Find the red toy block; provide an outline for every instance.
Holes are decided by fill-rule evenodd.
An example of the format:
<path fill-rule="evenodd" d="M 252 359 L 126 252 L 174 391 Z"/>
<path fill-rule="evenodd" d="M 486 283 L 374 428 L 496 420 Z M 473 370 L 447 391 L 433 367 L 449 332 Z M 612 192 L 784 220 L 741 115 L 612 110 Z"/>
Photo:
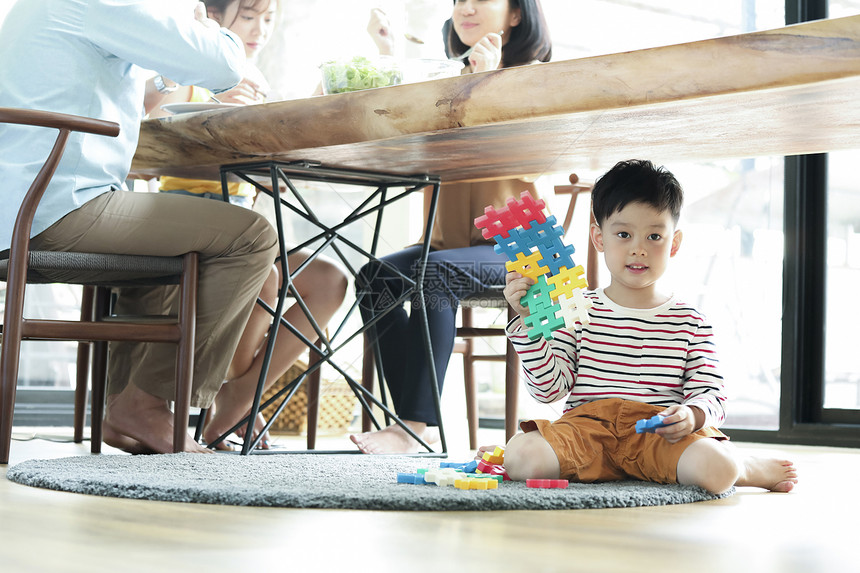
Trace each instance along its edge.
<path fill-rule="evenodd" d="M 506 203 L 508 209 L 513 215 L 520 225 L 525 229 L 530 229 L 532 221 L 541 225 L 546 222 L 546 216 L 543 210 L 545 207 L 545 202 L 541 199 L 537 201 L 526 191 L 522 191 L 519 202 L 513 198 L 509 198 Z"/>
<path fill-rule="evenodd" d="M 547 488 L 545 489 L 556 488 L 563 489 L 568 487 L 570 481 L 561 479 L 527 479 L 526 484 L 528 488 Z"/>
<path fill-rule="evenodd" d="M 485 207 L 485 215 L 479 217 L 474 220 L 474 224 L 478 229 L 482 229 L 482 236 L 486 239 L 490 239 L 498 235 L 504 238 L 508 238 L 510 230 L 519 226 L 519 222 L 506 206 L 497 211 L 492 205 Z"/>

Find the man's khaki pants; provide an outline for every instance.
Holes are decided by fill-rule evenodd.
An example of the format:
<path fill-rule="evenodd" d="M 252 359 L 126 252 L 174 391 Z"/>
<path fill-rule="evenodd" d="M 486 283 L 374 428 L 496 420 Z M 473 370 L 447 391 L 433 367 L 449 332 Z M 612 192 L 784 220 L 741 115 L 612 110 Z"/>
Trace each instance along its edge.
<path fill-rule="evenodd" d="M 271 225 L 258 213 L 225 203 L 175 195 L 115 191 L 106 193 L 84 204 L 32 239 L 31 249 L 166 256 L 178 256 L 196 250 L 200 257 L 195 356 L 191 406 L 208 408 L 221 385 L 255 301 L 276 257 L 277 235 Z M 174 397 L 176 348 L 173 344 L 111 343 L 108 394 L 118 393 L 130 382 L 147 393 L 169 401 Z M 160 314 L 176 305 L 177 286 L 119 289 L 116 307 L 118 314 Z"/>

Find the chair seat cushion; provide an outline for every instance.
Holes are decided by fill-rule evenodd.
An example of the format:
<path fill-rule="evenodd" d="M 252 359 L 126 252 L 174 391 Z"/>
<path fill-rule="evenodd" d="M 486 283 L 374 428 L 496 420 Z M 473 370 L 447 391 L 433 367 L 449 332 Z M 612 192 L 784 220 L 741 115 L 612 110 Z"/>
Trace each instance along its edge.
<path fill-rule="evenodd" d="M 68 252 L 43 251 L 30 251 L 27 283 L 39 284 L 60 283 L 107 286 L 132 286 L 168 284 L 178 284 L 182 271 L 183 257 L 172 257 Z M 9 261 L 7 251 L 0 260 L 0 280 L 6 281 Z"/>

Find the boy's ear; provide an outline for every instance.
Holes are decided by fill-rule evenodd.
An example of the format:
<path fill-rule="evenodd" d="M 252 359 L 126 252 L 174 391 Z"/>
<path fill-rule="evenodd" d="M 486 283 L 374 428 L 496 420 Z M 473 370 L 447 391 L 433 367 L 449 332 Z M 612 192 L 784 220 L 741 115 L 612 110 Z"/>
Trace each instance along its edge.
<path fill-rule="evenodd" d="M 593 245 L 598 252 L 604 252 L 604 248 L 602 231 L 598 224 L 593 222 L 590 226 L 590 237 Z"/>
<path fill-rule="evenodd" d="M 678 251 L 680 247 L 682 241 L 683 235 L 682 231 L 679 229 L 674 232 L 672 242 L 672 246 L 670 252 L 670 257 L 674 257 Z"/>

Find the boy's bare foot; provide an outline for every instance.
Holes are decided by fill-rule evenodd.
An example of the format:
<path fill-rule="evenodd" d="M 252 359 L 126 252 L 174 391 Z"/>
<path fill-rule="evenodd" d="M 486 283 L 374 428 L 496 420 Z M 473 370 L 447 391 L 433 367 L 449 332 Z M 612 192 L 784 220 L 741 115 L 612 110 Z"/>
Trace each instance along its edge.
<path fill-rule="evenodd" d="M 798 482 L 796 469 L 791 461 L 775 458 L 764 458 L 748 456 L 742 459 L 742 473 L 735 485 L 740 486 L 748 486 L 764 488 L 776 492 L 791 492 Z"/>
<path fill-rule="evenodd" d="M 108 407 L 104 422 L 106 443 L 133 453 L 173 453 L 173 414 L 170 410 L 166 401 L 149 394 L 139 389 L 129 382 L 123 390 L 108 401 Z M 185 452 L 209 453 L 187 434 L 184 448 Z"/>
<path fill-rule="evenodd" d="M 416 453 L 425 449 L 402 428 L 395 423 L 381 430 L 351 435 L 350 439 L 356 444 L 362 453 L 373 454 L 381 454 Z M 424 423 L 404 420 L 405 424 L 409 427 L 430 446 L 440 441 L 438 427 L 429 427 Z"/>

